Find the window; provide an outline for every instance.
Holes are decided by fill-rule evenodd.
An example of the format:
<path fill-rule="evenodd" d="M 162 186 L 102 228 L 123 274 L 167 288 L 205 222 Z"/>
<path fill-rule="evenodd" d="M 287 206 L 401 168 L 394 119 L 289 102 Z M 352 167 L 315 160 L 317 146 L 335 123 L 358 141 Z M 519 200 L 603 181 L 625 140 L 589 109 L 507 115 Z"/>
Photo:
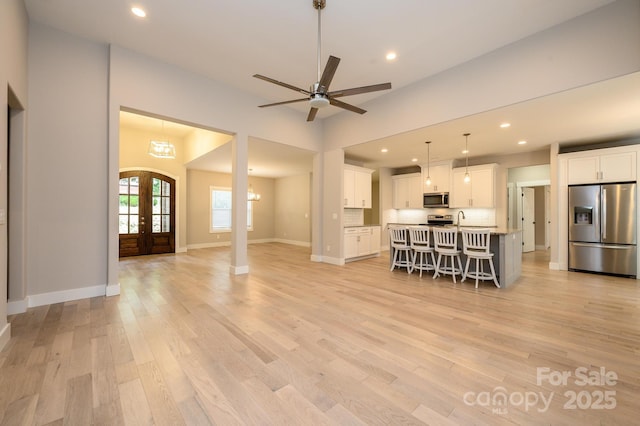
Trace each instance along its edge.
<path fill-rule="evenodd" d="M 119 234 L 138 234 L 139 214 L 139 177 L 136 176 L 132 177 L 127 177 L 119 179 Z"/>
<path fill-rule="evenodd" d="M 232 210 L 232 193 L 230 188 L 210 187 L 211 200 L 210 207 L 210 233 L 221 232 L 231 232 Z M 247 201 L 247 226 L 248 230 L 253 230 L 252 207 L 252 202 Z"/>

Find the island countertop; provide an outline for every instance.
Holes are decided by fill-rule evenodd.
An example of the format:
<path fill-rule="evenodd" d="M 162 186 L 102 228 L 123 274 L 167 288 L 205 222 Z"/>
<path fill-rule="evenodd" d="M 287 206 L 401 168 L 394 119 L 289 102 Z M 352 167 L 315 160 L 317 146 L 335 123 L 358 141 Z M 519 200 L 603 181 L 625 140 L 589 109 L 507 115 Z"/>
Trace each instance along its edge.
<path fill-rule="evenodd" d="M 518 229 L 497 227 L 479 226 L 461 226 L 460 229 L 469 228 L 473 229 L 486 228 L 491 230 L 491 235 L 496 237 L 491 239 L 490 250 L 494 255 L 494 263 L 498 280 L 500 284 L 500 288 L 505 289 L 520 278 L 522 263 L 522 230 Z M 386 226 L 418 226 L 418 224 L 400 223 L 390 223 Z M 393 248 L 390 244 L 390 262 L 393 257 Z M 462 250 L 462 238 L 458 238 L 458 246 Z M 457 225 L 445 225 L 446 228 L 457 228 Z M 463 265 L 467 256 L 461 254 Z M 433 228 L 435 226 L 425 225 Z"/>
<path fill-rule="evenodd" d="M 508 235 L 516 233 L 521 233 L 522 229 L 511 228 L 491 226 L 481 226 L 465 225 L 461 225 L 460 230 L 465 228 L 474 229 L 490 229 L 492 235 Z M 393 226 L 428 226 L 431 228 L 440 226 L 429 225 L 412 223 L 388 223 L 386 227 Z M 445 225 L 444 228 L 457 228 L 457 225 L 453 224 L 451 225 Z"/>

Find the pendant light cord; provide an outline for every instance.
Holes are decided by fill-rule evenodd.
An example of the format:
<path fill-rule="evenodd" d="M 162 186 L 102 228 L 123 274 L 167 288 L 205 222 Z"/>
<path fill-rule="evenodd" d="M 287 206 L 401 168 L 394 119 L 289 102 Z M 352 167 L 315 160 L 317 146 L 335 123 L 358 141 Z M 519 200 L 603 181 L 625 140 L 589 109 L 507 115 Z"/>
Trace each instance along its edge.
<path fill-rule="evenodd" d="M 468 174 L 468 137 L 470 134 L 471 133 L 466 133 L 464 134 L 465 138 L 465 142 L 466 160 L 466 171 Z"/>
<path fill-rule="evenodd" d="M 322 7 L 318 6 L 317 8 L 318 12 L 318 30 L 317 53 L 317 81 L 319 82 L 321 78 L 321 11 Z"/>

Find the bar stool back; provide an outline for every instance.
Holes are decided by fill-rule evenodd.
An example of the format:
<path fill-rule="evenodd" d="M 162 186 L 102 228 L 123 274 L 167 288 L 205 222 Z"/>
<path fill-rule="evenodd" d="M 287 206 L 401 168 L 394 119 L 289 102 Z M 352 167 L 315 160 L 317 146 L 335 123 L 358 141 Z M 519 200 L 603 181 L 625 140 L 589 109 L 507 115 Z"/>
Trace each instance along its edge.
<path fill-rule="evenodd" d="M 391 226 L 389 229 L 390 243 L 393 254 L 391 269 L 392 272 L 395 267 L 406 267 L 408 273 L 412 273 L 411 251 L 408 232 L 408 228 L 403 226 Z"/>
<path fill-rule="evenodd" d="M 497 287 L 500 287 L 496 275 L 493 260 L 494 255 L 490 250 L 490 229 L 462 229 L 463 247 L 463 251 L 467 258 L 464 272 L 462 280 L 464 282 L 467 277 L 475 278 L 475 288 L 478 288 L 478 280 L 492 280 Z M 475 259 L 475 271 L 469 271 L 469 267 L 471 259 Z M 488 261 L 491 272 L 484 272 L 484 260 Z"/>
<path fill-rule="evenodd" d="M 436 265 L 435 273 L 433 277 L 434 279 L 442 274 L 451 275 L 455 284 L 457 275 L 463 275 L 463 270 L 460 255 L 461 251 L 457 247 L 457 230 L 454 228 L 443 228 L 433 227 L 434 241 L 434 247 L 435 251 L 438 255 Z M 449 259 L 449 266 L 447 266 L 447 259 Z"/>
<path fill-rule="evenodd" d="M 423 271 L 435 270 L 435 264 L 434 249 L 430 242 L 430 228 L 426 226 L 415 226 L 409 227 L 410 237 L 410 246 L 413 252 L 412 263 L 412 270 L 420 270 L 420 278 L 422 275 Z M 431 260 L 429 263 L 429 255 Z"/>

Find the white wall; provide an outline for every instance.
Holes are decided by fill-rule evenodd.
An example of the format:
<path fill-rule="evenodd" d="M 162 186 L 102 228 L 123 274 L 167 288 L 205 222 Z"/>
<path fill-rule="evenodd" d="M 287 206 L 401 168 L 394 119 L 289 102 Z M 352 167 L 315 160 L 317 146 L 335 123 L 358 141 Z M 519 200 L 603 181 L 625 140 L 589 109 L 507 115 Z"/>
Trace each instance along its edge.
<path fill-rule="evenodd" d="M 231 188 L 232 178 L 230 174 L 196 170 L 188 170 L 187 209 L 187 243 L 189 249 L 203 248 L 231 244 L 231 232 L 215 233 L 210 233 L 210 190 L 211 186 Z M 274 228 L 275 184 L 274 179 L 254 177 L 248 178 L 254 191 L 262 196 L 261 200 L 252 204 L 254 229 L 248 232 L 248 241 L 268 241 L 273 240 L 275 235 Z"/>
<path fill-rule="evenodd" d="M 105 161 L 107 136 L 108 51 L 106 47 L 53 31 L 37 25 L 31 25 L 29 35 L 29 119 L 28 124 L 27 177 L 29 189 L 27 200 L 27 257 L 29 306 L 72 298 L 103 294 L 107 279 L 105 259 L 107 254 L 105 246 L 107 213 L 106 187 L 107 165 Z"/>
<path fill-rule="evenodd" d="M 22 0 L 1 0 L 0 5 L 0 104 L 5 108 L 9 104 L 8 93 L 9 87 L 16 98 L 11 101 L 18 104 L 25 110 L 28 104 L 27 93 L 27 56 L 28 34 L 28 18 Z M 5 296 L 7 292 L 7 262 L 9 254 L 9 250 L 7 237 L 8 231 L 6 224 L 0 224 L 0 296 L 0 342 L 0 350 L 4 347 L 10 337 L 10 326 L 7 322 L 7 301 Z M 7 154 L 9 145 L 7 112 L 0 114 L 0 208 L 7 212 L 8 208 L 8 195 L 6 189 L 8 180 L 7 169 L 8 158 Z M 22 253 L 25 247 L 20 243 L 20 254 L 12 253 L 10 258 L 12 271 L 24 270 L 24 257 Z M 21 207 L 14 211 L 19 214 L 19 218 L 9 216 L 13 221 L 12 225 L 20 224 L 20 234 L 22 233 L 24 220 L 24 211 Z M 22 116 L 18 123 L 12 122 L 12 126 L 19 124 L 20 128 L 12 127 L 12 133 L 25 134 L 26 122 Z M 20 141 L 20 146 L 16 146 L 12 140 L 11 150 L 22 153 L 25 145 Z M 24 176 L 20 174 L 20 182 L 11 182 L 13 189 L 16 183 L 22 186 L 25 180 Z M 25 275 L 20 275 L 18 279 L 23 280 Z M 21 283 L 20 287 L 27 285 Z M 15 177 L 12 172 L 12 179 Z"/>
<path fill-rule="evenodd" d="M 275 238 L 281 241 L 306 246 L 310 246 L 311 240 L 311 203 L 310 199 L 311 191 L 311 176 L 307 174 L 276 179 L 275 184 L 275 195 L 276 199 L 274 216 L 275 228 Z"/>

